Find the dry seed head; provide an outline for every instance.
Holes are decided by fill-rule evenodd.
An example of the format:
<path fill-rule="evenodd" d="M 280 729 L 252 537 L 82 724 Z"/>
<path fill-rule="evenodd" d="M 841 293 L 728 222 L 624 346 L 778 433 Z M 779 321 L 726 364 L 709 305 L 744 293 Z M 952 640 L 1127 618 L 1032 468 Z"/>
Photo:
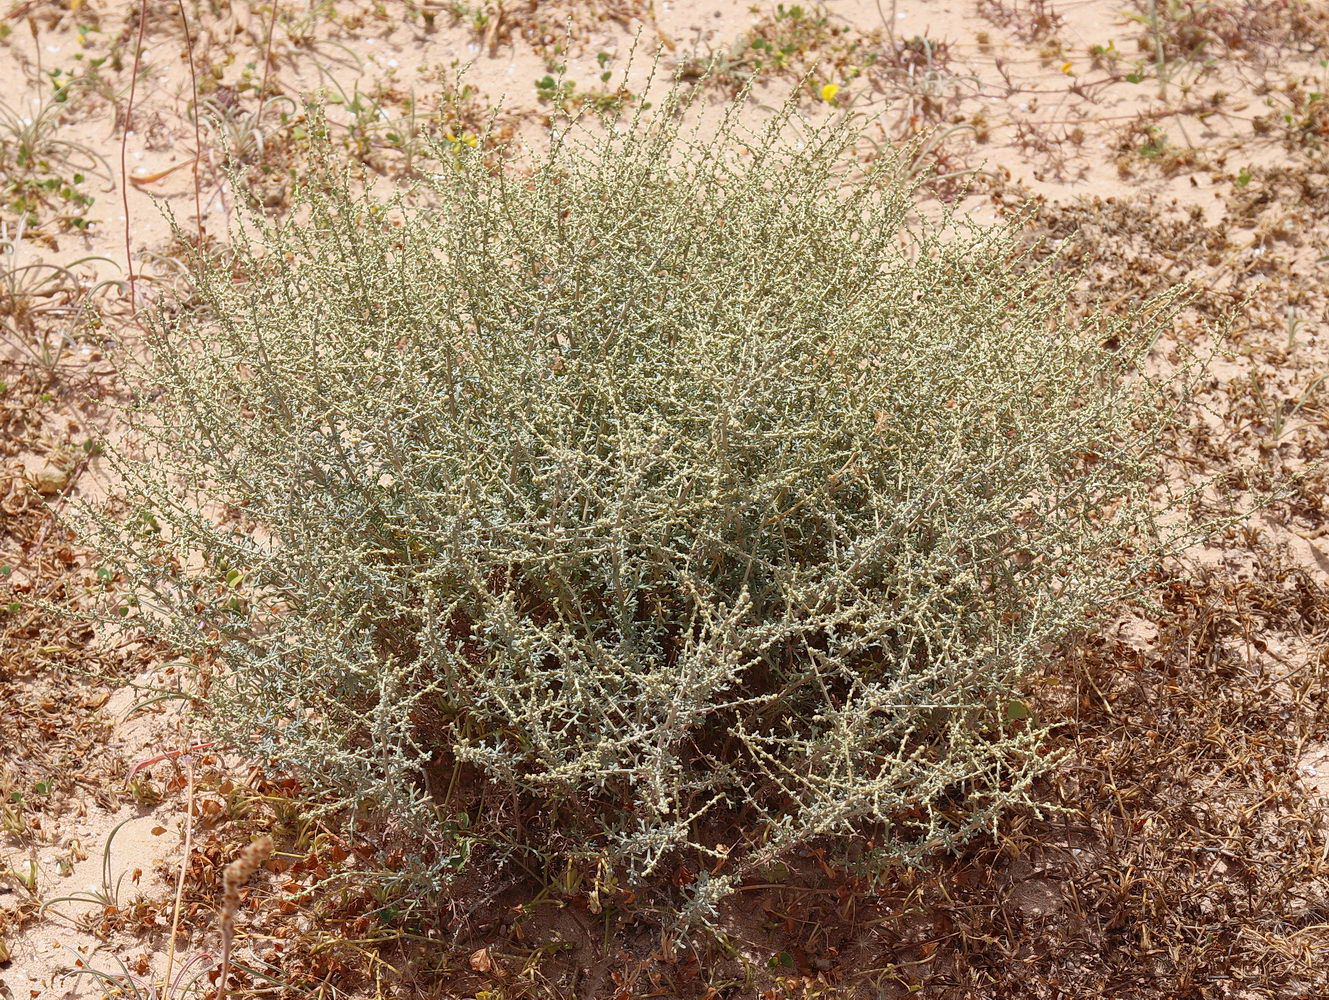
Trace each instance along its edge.
<path fill-rule="evenodd" d="M 237 859 L 229 864 L 224 871 L 224 912 L 228 917 L 234 914 L 239 903 L 239 893 L 242 886 L 271 854 L 273 847 L 273 842 L 270 836 L 264 835 L 255 840 L 243 849 Z"/>
<path fill-rule="evenodd" d="M 234 917 L 240 901 L 240 889 L 272 852 L 274 846 L 271 836 L 264 835 L 257 838 L 242 850 L 236 860 L 227 865 L 223 874 L 223 906 L 221 920 L 222 957 L 217 1000 L 225 1000 L 230 964 L 230 959 L 234 928 Z"/>

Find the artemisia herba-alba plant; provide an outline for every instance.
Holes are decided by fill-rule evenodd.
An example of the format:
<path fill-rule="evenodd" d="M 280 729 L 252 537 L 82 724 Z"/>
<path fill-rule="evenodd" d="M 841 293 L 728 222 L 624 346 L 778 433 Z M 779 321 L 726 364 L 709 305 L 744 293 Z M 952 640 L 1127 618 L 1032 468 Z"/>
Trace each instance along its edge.
<path fill-rule="evenodd" d="M 131 574 L 141 625 L 214 669 L 212 726 L 246 752 L 295 770 L 331 804 L 387 817 L 420 846 L 413 866 L 438 881 L 474 856 L 601 873 L 640 887 L 681 867 L 704 873 L 690 888 L 693 916 L 794 845 L 864 837 L 870 859 L 915 857 L 992 826 L 1045 768 L 1038 728 L 1010 711 L 1017 680 L 1126 592 L 1157 543 L 1147 501 L 1164 387 L 1140 366 L 1169 309 L 1068 320 L 1065 305 L 1073 281 L 1035 262 L 1018 221 L 986 228 L 956 217 L 919 221 L 900 161 L 861 162 L 856 120 L 804 121 L 792 104 L 754 131 L 741 124 L 736 105 L 704 130 L 678 94 L 616 126 L 564 124 L 525 167 L 496 167 L 485 141 L 443 149 L 427 194 L 385 200 L 359 191 L 329 159 L 295 194 L 296 210 L 277 220 L 249 210 L 226 252 L 193 261 L 195 306 L 155 316 L 128 442 L 115 453 L 131 509 L 124 528 L 105 520 L 100 545 Z"/>

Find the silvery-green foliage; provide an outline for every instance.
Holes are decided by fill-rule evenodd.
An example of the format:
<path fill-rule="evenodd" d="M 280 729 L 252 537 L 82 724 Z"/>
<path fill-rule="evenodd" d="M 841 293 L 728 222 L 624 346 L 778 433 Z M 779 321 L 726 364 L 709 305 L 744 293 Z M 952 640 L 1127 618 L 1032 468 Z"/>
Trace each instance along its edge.
<path fill-rule="evenodd" d="M 1144 485 L 1153 473 L 1160 386 L 1137 370 L 1165 311 L 1071 321 L 1062 315 L 1070 284 L 1030 258 L 1018 226 L 910 221 L 912 192 L 893 162 L 858 163 L 852 121 L 812 125 L 787 108 L 760 132 L 745 131 L 733 114 L 703 135 L 672 100 L 618 128 L 566 128 L 528 170 L 494 169 L 485 147 L 449 149 L 426 198 L 375 200 L 326 167 L 298 193 L 296 210 L 280 221 L 249 213 L 227 254 L 195 261 L 196 307 L 156 318 L 128 445 L 116 453 L 132 509 L 123 529 L 104 519 L 101 545 L 131 571 L 144 625 L 214 670 L 212 725 L 237 746 L 295 769 L 334 805 L 378 810 L 446 859 L 463 808 L 480 840 L 486 807 L 527 810 L 529 825 L 505 831 L 509 846 L 557 865 L 585 858 L 636 880 L 683 859 L 711 868 L 691 906 L 705 916 L 739 876 L 809 838 L 848 838 L 869 824 L 888 855 L 943 847 L 994 822 L 1045 768 L 1036 727 L 1008 717 L 1013 682 L 1127 590 L 1151 544 Z"/>

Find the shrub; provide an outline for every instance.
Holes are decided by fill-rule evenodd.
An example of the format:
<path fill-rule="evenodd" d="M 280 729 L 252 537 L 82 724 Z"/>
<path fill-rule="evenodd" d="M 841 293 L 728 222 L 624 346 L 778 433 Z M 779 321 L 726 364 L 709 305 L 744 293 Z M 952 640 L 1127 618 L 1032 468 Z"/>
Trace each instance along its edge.
<path fill-rule="evenodd" d="M 102 515 L 101 541 L 135 580 L 136 619 L 211 671 L 212 726 L 248 751 L 298 771 L 334 808 L 376 809 L 419 843 L 418 866 L 438 878 L 475 850 L 635 881 L 695 868 L 694 913 L 796 844 L 854 838 L 879 860 L 917 856 L 991 826 L 1048 764 L 1012 685 L 1126 590 L 1155 543 L 1146 513 L 1162 385 L 1137 370 L 1166 311 L 1070 321 L 1063 313 L 1071 281 L 1033 262 L 1018 222 L 986 229 L 955 217 L 911 222 L 912 192 L 895 159 L 859 164 L 855 122 L 807 123 L 788 107 L 757 132 L 742 127 L 732 106 L 711 133 L 686 130 L 675 98 L 621 126 L 565 126 L 524 169 L 495 169 L 483 143 L 439 151 L 447 165 L 419 192 L 385 201 L 359 192 L 331 164 L 313 174 L 284 220 L 250 211 L 227 252 L 194 260 L 196 307 L 158 316 L 137 384 L 131 446 L 115 451 L 130 504 L 124 530 Z"/>

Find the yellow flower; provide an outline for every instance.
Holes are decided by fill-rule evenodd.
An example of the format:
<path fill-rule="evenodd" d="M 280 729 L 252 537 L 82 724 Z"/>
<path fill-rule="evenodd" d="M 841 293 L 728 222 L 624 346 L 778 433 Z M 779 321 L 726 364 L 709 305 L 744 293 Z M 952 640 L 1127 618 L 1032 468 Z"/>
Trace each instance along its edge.
<path fill-rule="evenodd" d="M 1061 69 L 1062 73 L 1068 75 L 1072 75 L 1072 63 L 1068 61 L 1062 64 Z"/>
<path fill-rule="evenodd" d="M 827 103 L 832 103 L 841 89 L 839 84 L 830 83 L 823 86 L 820 91 L 820 95 L 822 100 Z"/>

